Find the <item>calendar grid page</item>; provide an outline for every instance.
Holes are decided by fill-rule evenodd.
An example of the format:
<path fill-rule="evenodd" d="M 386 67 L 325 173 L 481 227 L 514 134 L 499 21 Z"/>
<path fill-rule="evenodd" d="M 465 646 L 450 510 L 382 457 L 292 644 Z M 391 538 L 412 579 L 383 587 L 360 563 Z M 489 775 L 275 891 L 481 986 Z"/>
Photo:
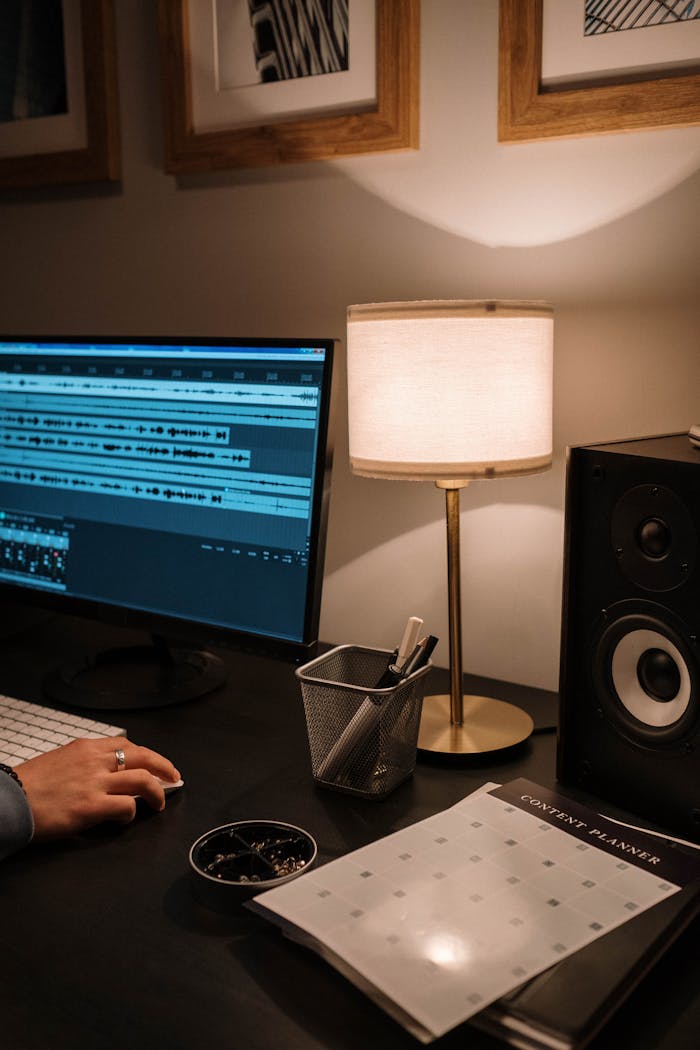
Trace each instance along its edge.
<path fill-rule="evenodd" d="M 522 779 L 503 786 L 487 784 L 452 807 L 368 845 L 256 898 L 248 905 L 282 927 L 287 934 L 315 948 L 424 1043 L 438 1037 L 532 977 L 674 893 L 700 874 L 700 860 L 673 842 L 611 821 L 560 795 Z"/>

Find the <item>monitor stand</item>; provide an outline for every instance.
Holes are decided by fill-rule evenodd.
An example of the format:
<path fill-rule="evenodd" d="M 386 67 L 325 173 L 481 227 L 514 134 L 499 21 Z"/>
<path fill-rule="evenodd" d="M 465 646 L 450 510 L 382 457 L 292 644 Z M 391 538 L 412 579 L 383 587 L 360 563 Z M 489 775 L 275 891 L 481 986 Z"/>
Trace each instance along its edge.
<path fill-rule="evenodd" d="M 79 665 L 59 667 L 48 673 L 43 682 L 43 690 L 49 698 L 70 707 L 112 710 L 132 710 L 177 704 L 204 695 L 223 684 L 227 676 L 225 664 L 219 657 L 207 651 L 173 646 L 161 635 L 152 635 L 152 645 L 121 647 L 104 650 Z"/>

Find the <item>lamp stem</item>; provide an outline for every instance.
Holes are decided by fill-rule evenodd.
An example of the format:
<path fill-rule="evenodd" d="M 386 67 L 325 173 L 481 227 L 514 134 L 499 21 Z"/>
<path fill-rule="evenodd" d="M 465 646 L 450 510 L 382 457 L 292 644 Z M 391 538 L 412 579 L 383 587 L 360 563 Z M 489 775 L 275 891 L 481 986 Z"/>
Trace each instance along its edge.
<path fill-rule="evenodd" d="M 445 487 L 446 507 L 448 588 L 450 691 L 450 723 L 455 726 L 463 726 L 463 681 L 462 658 L 460 543 L 460 511 L 459 490 L 467 485 L 468 481 L 438 482 L 439 487 Z"/>
<path fill-rule="evenodd" d="M 533 732 L 533 721 L 529 714 L 503 701 L 481 696 L 463 696 L 460 576 L 460 543 L 459 490 L 468 484 L 467 480 L 437 480 L 436 486 L 445 490 L 446 502 L 447 561 L 448 565 L 450 693 L 425 697 L 417 746 L 421 751 L 449 755 L 467 755 L 495 751 L 510 747 L 525 740 Z"/>

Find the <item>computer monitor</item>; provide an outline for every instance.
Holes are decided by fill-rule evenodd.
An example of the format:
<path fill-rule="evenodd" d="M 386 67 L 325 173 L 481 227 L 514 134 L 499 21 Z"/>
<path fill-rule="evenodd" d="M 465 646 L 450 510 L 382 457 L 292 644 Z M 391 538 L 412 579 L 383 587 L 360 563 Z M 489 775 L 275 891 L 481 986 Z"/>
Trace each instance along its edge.
<path fill-rule="evenodd" d="M 157 644 L 127 655 L 149 666 L 156 650 L 157 683 L 119 691 L 111 686 L 123 672 L 125 652 L 52 675 L 47 684 L 50 695 L 69 704 L 104 707 L 134 707 L 173 702 L 210 689 L 220 681 L 223 666 L 215 656 L 172 643 L 173 638 L 212 646 L 235 645 L 297 660 L 310 656 L 317 641 L 331 460 L 330 418 L 333 339 L 66 338 L 0 338 L 0 600 L 34 605 L 149 631 Z M 94 665 L 99 665 L 99 686 L 93 684 Z"/>

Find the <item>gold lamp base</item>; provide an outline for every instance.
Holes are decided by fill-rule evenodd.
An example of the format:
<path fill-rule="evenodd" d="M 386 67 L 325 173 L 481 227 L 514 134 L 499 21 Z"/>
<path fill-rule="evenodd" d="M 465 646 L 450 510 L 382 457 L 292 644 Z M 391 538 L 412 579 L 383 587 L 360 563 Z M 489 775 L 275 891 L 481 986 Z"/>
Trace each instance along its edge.
<path fill-rule="evenodd" d="M 522 742 L 530 736 L 534 728 L 533 720 L 526 712 L 509 703 L 481 696 L 463 695 L 463 725 L 451 724 L 451 696 L 443 694 L 425 697 L 417 745 L 419 750 L 442 754 L 459 755 L 478 754 L 492 752 L 507 748 Z"/>

